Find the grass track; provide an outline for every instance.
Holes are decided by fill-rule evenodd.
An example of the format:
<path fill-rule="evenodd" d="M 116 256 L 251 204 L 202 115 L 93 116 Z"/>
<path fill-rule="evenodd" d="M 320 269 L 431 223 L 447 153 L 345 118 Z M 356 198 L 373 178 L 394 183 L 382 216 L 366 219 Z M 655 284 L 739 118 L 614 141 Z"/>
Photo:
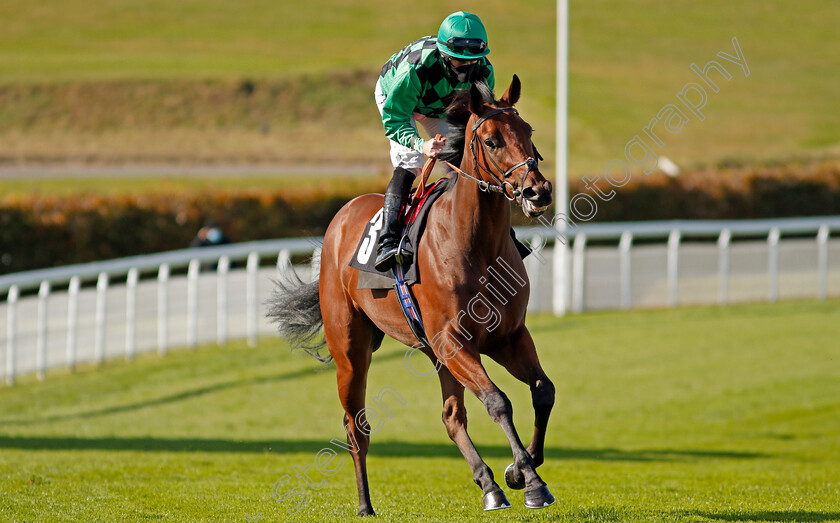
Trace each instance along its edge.
<path fill-rule="evenodd" d="M 546 463 L 540 470 L 558 500 L 554 507 L 539 511 L 525 510 L 520 493 L 508 491 L 514 508 L 488 516 L 501 521 L 840 521 L 840 300 L 583 315 L 558 319 L 542 316 L 529 320 L 544 366 L 556 385 L 558 401 L 550 424 Z M 30 378 L 0 392 L 0 521 L 244 521 L 245 514 L 262 513 L 262 521 L 355 521 L 355 486 L 350 458 L 341 453 L 342 470 L 326 479 L 314 469 L 315 454 L 341 433 L 341 412 L 336 396 L 333 371 L 269 338 L 253 350 L 241 345 L 175 352 L 162 359 L 148 354 L 132 364 L 109 362 L 103 370 L 84 369 L 73 376 L 57 370 L 42 383 Z M 440 423 L 440 399 L 437 381 L 417 381 L 404 369 L 402 349 L 390 341 L 375 355 L 369 382 L 369 394 L 390 385 L 406 399 L 405 407 L 389 400 L 394 418 L 382 417 L 381 431 L 374 437 L 369 465 L 373 501 L 382 521 L 484 521 L 479 490 L 472 484 L 468 469 Z M 498 478 L 509 459 L 509 448 L 476 399 L 469 396 L 470 434 Z M 294 467 L 308 467 L 313 481 L 325 480 L 322 490 L 307 488 L 309 503 L 292 517 L 283 512 L 295 504 L 271 499 L 271 485 L 286 474 L 290 479 L 280 493 L 305 484 L 295 477 Z M 490 363 L 488 372 L 513 401 L 519 432 L 527 436 L 532 417 L 527 389 Z"/>

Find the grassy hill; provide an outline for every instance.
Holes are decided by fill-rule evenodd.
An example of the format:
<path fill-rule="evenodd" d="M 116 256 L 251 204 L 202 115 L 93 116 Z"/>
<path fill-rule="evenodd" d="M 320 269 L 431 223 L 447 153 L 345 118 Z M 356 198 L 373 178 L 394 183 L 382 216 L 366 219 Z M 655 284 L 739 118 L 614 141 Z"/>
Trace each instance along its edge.
<path fill-rule="evenodd" d="M 840 303 L 832 301 L 593 314 L 564 318 L 536 317 L 529 320 L 544 368 L 557 386 L 557 402 L 550 421 L 542 475 L 557 498 L 556 505 L 538 512 L 523 508 L 521 491 L 505 489 L 514 507 L 492 515 L 498 521 L 564 522 L 840 521 L 840 374 L 837 367 L 836 326 Z M 83 369 L 73 376 L 59 370 L 42 382 L 24 377 L 16 387 L 0 387 L 0 518 L 4 521 L 236 521 L 262 514 L 262 521 L 355 521 L 356 497 L 352 462 L 345 451 L 336 456 L 343 464 L 339 473 L 325 478 L 315 468 L 315 455 L 342 434 L 342 412 L 336 395 L 334 370 L 267 338 L 254 349 L 241 345 L 141 356 L 135 363 L 108 362 L 103 370 Z M 440 422 L 440 394 L 437 380 L 414 380 L 403 365 L 404 348 L 388 340 L 373 358 L 367 397 L 389 386 L 405 399 L 405 406 L 387 399 L 393 417 L 380 416 L 381 430 L 373 438 L 368 464 L 373 501 L 382 521 L 485 521 L 480 494 L 465 463 Z M 476 399 L 468 393 L 469 429 L 479 450 L 499 478 L 511 455 L 503 435 Z M 528 437 L 533 419 L 529 390 L 493 363 L 487 363 L 490 375 L 510 397 L 520 435 Z M 280 493 L 301 485 L 310 496 L 305 507 L 291 517 L 284 512 L 295 505 L 271 497 L 272 485 L 286 474 L 290 479 Z M 325 481 L 319 491 L 307 487 L 294 468 L 307 469 L 313 482 Z"/>
<path fill-rule="evenodd" d="M 0 5 L 0 161 L 176 161 L 355 162 L 387 164 L 387 149 L 370 92 L 378 69 L 393 52 L 413 38 L 432 33 L 453 5 L 439 0 L 419 4 L 378 1 L 317 0 L 300 4 L 259 0 L 231 3 L 218 0 L 166 2 L 162 0 L 39 1 L 7 0 Z M 811 0 L 805 4 L 775 0 L 682 2 L 600 0 L 571 2 L 570 83 L 570 165 L 576 174 L 599 171 L 609 159 L 622 156 L 624 146 L 687 83 L 697 81 L 689 64 L 704 65 L 720 51 L 732 52 L 731 37 L 737 37 L 752 74 L 747 78 L 728 61 L 733 78 L 708 98 L 704 121 L 692 120 L 659 151 L 684 167 L 730 161 L 747 162 L 840 154 L 840 114 L 836 110 L 836 86 L 840 84 L 840 43 L 836 29 L 840 6 L 830 0 Z M 514 72 L 523 79 L 522 113 L 537 129 L 536 139 L 550 166 L 554 144 L 555 2 L 543 0 L 521 3 L 467 0 L 458 5 L 481 15 L 490 32 L 491 57 L 502 89 Z"/>

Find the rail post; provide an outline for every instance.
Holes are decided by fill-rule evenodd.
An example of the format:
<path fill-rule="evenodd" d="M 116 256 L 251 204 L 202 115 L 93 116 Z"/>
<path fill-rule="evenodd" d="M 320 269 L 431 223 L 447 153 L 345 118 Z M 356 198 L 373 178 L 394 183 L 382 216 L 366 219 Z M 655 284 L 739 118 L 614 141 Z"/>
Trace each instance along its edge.
<path fill-rule="evenodd" d="M 290 254 L 288 249 L 283 249 L 279 251 L 277 261 L 277 267 L 278 271 L 282 274 L 288 269 L 291 263 L 290 260 Z"/>
<path fill-rule="evenodd" d="M 624 231 L 621 235 L 619 243 L 620 267 L 620 300 L 622 309 L 628 309 L 632 306 L 631 253 L 633 235 L 631 231 Z"/>
<path fill-rule="evenodd" d="M 66 365 L 69 371 L 75 370 L 76 360 L 77 334 L 78 324 L 78 299 L 80 288 L 80 279 L 77 275 L 70 278 L 68 289 L 67 333 L 66 342 Z"/>
<path fill-rule="evenodd" d="M 48 318 L 48 302 L 51 291 L 51 286 L 49 281 L 45 280 L 41 282 L 38 294 L 38 319 L 36 351 L 36 375 L 38 380 L 44 380 L 47 366 Z"/>
<path fill-rule="evenodd" d="M 98 277 L 96 286 L 97 294 L 95 320 L 95 343 L 94 352 L 97 365 L 103 365 L 105 356 L 106 334 L 107 293 L 109 285 L 109 275 L 105 272 L 101 272 Z"/>
<path fill-rule="evenodd" d="M 718 251 L 719 292 L 719 302 L 722 306 L 728 303 L 729 291 L 729 254 L 732 232 L 728 229 L 723 229 L 720 234 L 717 241 Z"/>
<path fill-rule="evenodd" d="M 817 237 L 818 251 L 818 273 L 819 285 L 818 296 L 820 300 L 826 300 L 828 295 L 828 243 L 830 232 L 828 225 L 822 225 L 819 229 Z"/>
<path fill-rule="evenodd" d="M 170 273 L 170 266 L 166 263 L 162 263 L 158 272 L 157 313 L 157 340 L 158 354 L 164 356 L 168 349 L 168 285 Z"/>
<path fill-rule="evenodd" d="M 311 281 L 318 281 L 320 272 L 320 261 L 322 249 L 318 247 L 313 250 L 311 265 Z"/>
<path fill-rule="evenodd" d="M 679 249 L 681 238 L 681 233 L 677 228 L 670 232 L 668 239 L 667 256 L 667 275 L 669 291 L 669 303 L 672 308 L 677 307 L 679 303 Z"/>
<path fill-rule="evenodd" d="M 126 328 L 125 351 L 125 357 L 126 361 L 131 361 L 134 357 L 136 349 L 136 309 L 137 287 L 139 279 L 139 272 L 137 268 L 131 268 L 128 272 L 126 282 Z"/>
<path fill-rule="evenodd" d="M 7 329 L 6 372 L 5 380 L 8 386 L 14 385 L 16 374 L 16 352 L 17 330 L 17 309 L 19 297 L 19 286 L 13 285 L 9 288 L 7 300 Z"/>
<path fill-rule="evenodd" d="M 189 263 L 187 277 L 187 319 L 186 323 L 187 333 L 187 346 L 191 349 L 197 348 L 197 337 L 198 315 L 199 311 L 198 302 L 198 283 L 201 266 L 199 259 L 192 259 Z"/>
<path fill-rule="evenodd" d="M 779 297 L 779 248 L 780 232 L 777 227 L 772 227 L 767 237 L 768 247 L 768 269 L 769 285 L 768 300 L 772 303 L 777 302 Z"/>
<path fill-rule="evenodd" d="M 217 345 L 224 346 L 227 342 L 228 331 L 227 330 L 228 317 L 227 312 L 228 306 L 227 281 L 227 277 L 230 267 L 230 260 L 228 256 L 223 256 L 218 260 L 217 277 Z"/>
<path fill-rule="evenodd" d="M 253 252 L 248 255 L 246 267 L 247 273 L 246 278 L 246 282 L 247 338 L 247 342 L 250 347 L 255 347 L 257 343 L 258 319 L 258 287 L 259 253 Z"/>

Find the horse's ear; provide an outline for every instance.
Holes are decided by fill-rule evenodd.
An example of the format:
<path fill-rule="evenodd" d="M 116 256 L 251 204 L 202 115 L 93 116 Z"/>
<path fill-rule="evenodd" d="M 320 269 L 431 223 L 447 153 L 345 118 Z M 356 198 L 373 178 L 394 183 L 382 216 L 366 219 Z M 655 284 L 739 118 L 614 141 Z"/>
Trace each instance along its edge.
<path fill-rule="evenodd" d="M 482 114 L 483 110 L 484 102 L 484 98 L 480 90 L 475 83 L 471 85 L 470 91 L 469 110 L 473 113 L 478 115 Z"/>
<path fill-rule="evenodd" d="M 514 74 L 511 84 L 502 97 L 501 100 L 507 103 L 512 106 L 516 104 L 520 97 L 521 91 L 521 83 L 517 75 Z"/>

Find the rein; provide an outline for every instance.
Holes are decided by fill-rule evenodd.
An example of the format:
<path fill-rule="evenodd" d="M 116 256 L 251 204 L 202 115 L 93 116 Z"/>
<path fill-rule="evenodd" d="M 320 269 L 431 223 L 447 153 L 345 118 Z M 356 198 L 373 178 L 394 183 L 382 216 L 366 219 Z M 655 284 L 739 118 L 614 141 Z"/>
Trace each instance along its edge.
<path fill-rule="evenodd" d="M 481 124 L 491 117 L 504 112 L 512 112 L 518 115 L 518 111 L 512 107 L 494 109 L 482 116 L 473 124 L 471 140 L 469 146 L 473 156 L 473 162 L 478 170 L 488 174 L 496 184 L 492 184 L 488 181 L 471 175 L 447 161 L 443 162 L 459 174 L 478 184 L 480 190 L 484 192 L 496 192 L 504 194 L 507 199 L 521 206 L 521 191 L 514 188 L 512 183 L 507 180 L 517 168 L 524 166 L 528 167 L 522 181 L 527 177 L 528 173 L 537 169 L 538 163 L 534 158 L 530 157 L 523 161 L 516 164 L 505 171 L 503 171 L 490 155 L 484 142 L 477 139 L 477 131 Z M 478 161 L 478 152 L 476 146 L 477 141 L 480 145 L 485 157 L 491 162 L 493 167 L 501 174 L 501 178 Z M 509 185 L 510 193 L 506 190 Z"/>

